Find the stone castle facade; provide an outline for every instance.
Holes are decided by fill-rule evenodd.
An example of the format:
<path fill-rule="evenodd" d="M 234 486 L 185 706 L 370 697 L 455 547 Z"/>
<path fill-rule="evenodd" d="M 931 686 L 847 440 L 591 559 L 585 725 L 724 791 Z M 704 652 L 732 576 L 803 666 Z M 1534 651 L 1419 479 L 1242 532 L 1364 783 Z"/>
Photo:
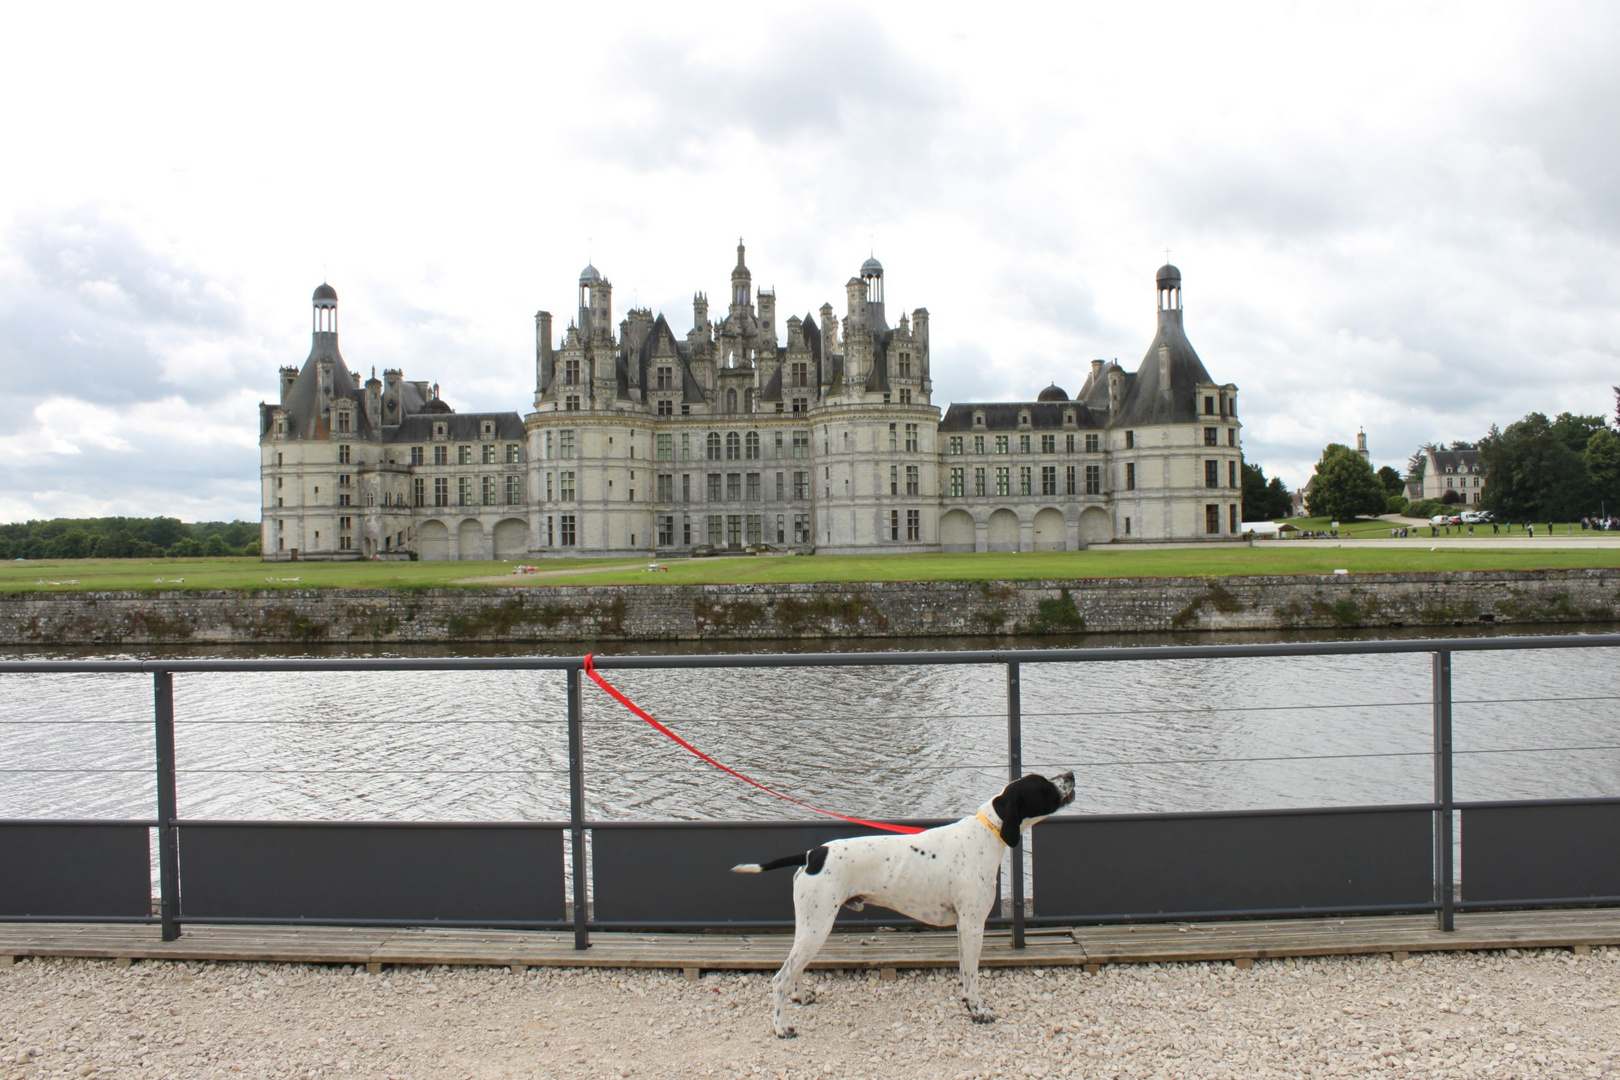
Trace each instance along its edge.
<path fill-rule="evenodd" d="M 779 324 L 774 291 L 756 289 L 740 242 L 726 310 L 711 312 L 706 294 L 694 296 L 692 328 L 678 336 L 663 314 L 634 307 L 614 326 L 611 283 L 590 265 L 580 275 L 577 312 L 558 338 L 550 312 L 537 312 L 535 409 L 528 413 L 455 413 L 431 386 L 390 368 L 360 384 L 338 351 L 336 291 L 324 283 L 314 294 L 312 351 L 301 368 L 282 368 L 280 402 L 261 406 L 264 558 L 532 558 L 553 555 L 656 555 L 760 547 L 840 553 L 1077 549 L 1094 543 L 1232 539 L 1241 533 L 1241 446 L 1235 386 L 1213 382 L 1184 334 L 1180 272 L 1168 265 L 1158 271 L 1158 331 L 1136 372 L 1096 359 L 1074 399 L 1053 384 L 1031 402 L 933 405 L 928 311 L 921 307 L 889 323 L 882 265 L 873 257 L 846 284 L 843 318 L 829 305 Z"/>

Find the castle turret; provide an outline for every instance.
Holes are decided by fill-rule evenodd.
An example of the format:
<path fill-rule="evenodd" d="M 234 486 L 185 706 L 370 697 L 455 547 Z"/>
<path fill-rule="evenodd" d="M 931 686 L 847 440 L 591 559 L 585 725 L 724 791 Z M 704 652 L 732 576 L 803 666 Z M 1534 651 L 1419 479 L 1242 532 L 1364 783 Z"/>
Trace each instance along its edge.
<path fill-rule="evenodd" d="M 740 236 L 737 248 L 737 263 L 731 275 L 732 291 L 730 311 L 734 314 L 741 314 L 751 307 L 751 273 L 746 266 L 745 257 L 745 248 Z"/>
<path fill-rule="evenodd" d="M 537 395 L 542 395 L 549 389 L 553 376 L 553 356 L 552 315 L 547 311 L 541 310 L 535 314 L 536 336 L 536 345 Z"/>

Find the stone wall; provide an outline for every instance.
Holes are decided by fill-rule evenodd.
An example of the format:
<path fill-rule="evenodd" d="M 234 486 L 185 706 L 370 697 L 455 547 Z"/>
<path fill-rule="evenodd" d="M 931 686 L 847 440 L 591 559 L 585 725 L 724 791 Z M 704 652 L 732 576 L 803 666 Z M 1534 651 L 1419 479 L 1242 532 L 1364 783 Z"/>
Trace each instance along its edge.
<path fill-rule="evenodd" d="M 1453 626 L 1484 622 L 1530 624 L 1620 621 L 1620 568 L 1599 570 L 1072 580 L 1066 581 L 656 586 L 515 587 L 490 589 L 43 593 L 0 596 L 0 645 L 518 641 L 663 640 L 1020 635 L 1056 633 Z"/>

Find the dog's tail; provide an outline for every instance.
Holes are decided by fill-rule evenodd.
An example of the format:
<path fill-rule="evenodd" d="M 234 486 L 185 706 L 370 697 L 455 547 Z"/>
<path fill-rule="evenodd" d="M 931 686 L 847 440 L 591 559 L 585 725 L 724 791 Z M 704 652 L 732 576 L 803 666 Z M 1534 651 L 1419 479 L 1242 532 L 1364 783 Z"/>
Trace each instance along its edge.
<path fill-rule="evenodd" d="M 763 864 L 753 863 L 740 864 L 733 867 L 731 872 L 746 874 L 755 874 L 790 867 L 802 867 L 806 865 L 811 854 L 807 852 L 779 858 Z"/>

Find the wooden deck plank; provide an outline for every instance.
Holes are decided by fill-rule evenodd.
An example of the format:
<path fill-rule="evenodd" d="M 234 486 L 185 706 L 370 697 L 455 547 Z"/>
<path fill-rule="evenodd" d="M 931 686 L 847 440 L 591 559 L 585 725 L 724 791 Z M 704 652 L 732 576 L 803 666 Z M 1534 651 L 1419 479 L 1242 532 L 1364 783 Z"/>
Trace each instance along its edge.
<path fill-rule="evenodd" d="M 575 952 L 571 932 L 546 931 L 189 925 L 180 940 L 163 943 L 157 926 L 120 924 L 0 924 L 0 957 L 62 956 L 66 957 L 390 965 L 442 965 L 760 970 L 777 968 L 792 944 L 789 934 L 751 932 L 682 934 L 602 932 L 592 934 L 592 949 Z M 1026 950 L 1013 950 L 1007 930 L 988 933 L 982 961 L 987 968 L 1251 960 L 1282 957 L 1588 946 L 1620 944 L 1620 909 L 1457 914 L 1455 933 L 1441 933 L 1430 915 L 1042 928 L 1031 930 Z M 812 965 L 819 969 L 951 968 L 958 962 L 955 932 L 867 930 L 834 934 Z"/>

